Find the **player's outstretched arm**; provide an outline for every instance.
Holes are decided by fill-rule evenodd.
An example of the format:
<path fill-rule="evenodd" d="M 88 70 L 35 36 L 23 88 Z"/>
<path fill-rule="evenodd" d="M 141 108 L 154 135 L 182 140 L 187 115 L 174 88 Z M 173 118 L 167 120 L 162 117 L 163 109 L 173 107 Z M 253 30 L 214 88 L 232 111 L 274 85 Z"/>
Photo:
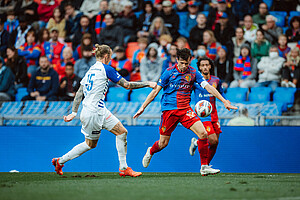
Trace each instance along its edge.
<path fill-rule="evenodd" d="M 222 101 L 226 109 L 230 110 L 231 109 L 236 109 L 238 108 L 232 105 L 231 104 L 229 100 L 224 99 L 224 98 L 214 87 L 209 84 L 208 83 L 205 87 L 205 88 L 209 93 L 213 95 L 221 101 Z"/>
<path fill-rule="evenodd" d="M 69 122 L 73 120 L 76 117 L 78 109 L 83 97 L 83 86 L 81 85 L 76 93 L 74 100 L 73 99 L 72 113 L 67 116 L 65 116 L 63 117 L 65 122 Z"/>
<path fill-rule="evenodd" d="M 122 78 L 116 83 L 119 85 L 127 89 L 136 89 L 140 88 L 149 87 L 154 89 L 156 86 L 156 82 L 147 81 L 145 82 L 130 82 L 123 78 Z"/>
<path fill-rule="evenodd" d="M 138 117 L 143 113 L 145 108 L 152 102 L 162 88 L 161 86 L 157 85 L 150 93 L 147 97 L 145 101 L 137 112 L 133 117 L 133 118 L 137 118 Z"/>

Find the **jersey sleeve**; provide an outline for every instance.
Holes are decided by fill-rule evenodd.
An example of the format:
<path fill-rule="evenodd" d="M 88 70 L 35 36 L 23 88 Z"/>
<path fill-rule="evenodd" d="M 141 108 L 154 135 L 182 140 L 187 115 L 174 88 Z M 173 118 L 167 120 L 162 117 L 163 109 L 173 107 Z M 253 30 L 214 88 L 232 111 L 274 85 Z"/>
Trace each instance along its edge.
<path fill-rule="evenodd" d="M 202 88 L 205 88 L 206 85 L 209 84 L 204 78 L 200 72 L 198 71 L 196 71 L 196 82 L 200 85 L 201 85 Z"/>
<path fill-rule="evenodd" d="M 224 90 L 222 86 L 222 81 L 220 80 L 218 85 L 217 88 L 218 91 L 222 96 L 226 101 L 227 99 L 225 95 Z"/>
<path fill-rule="evenodd" d="M 122 76 L 112 67 L 108 65 L 104 65 L 104 66 L 106 73 L 107 78 L 111 80 L 112 82 L 117 83 L 121 78 L 122 80 Z"/>
<path fill-rule="evenodd" d="M 168 74 L 171 73 L 167 70 L 165 70 L 163 74 L 161 76 L 157 84 L 158 85 L 164 88 L 168 83 L 170 75 Z"/>

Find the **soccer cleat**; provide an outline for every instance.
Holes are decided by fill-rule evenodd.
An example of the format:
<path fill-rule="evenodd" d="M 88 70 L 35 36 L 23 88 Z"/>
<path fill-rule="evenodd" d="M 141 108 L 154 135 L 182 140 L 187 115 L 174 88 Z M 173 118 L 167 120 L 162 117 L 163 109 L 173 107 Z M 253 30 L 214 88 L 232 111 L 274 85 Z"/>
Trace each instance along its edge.
<path fill-rule="evenodd" d="M 153 155 L 150 154 L 150 150 L 151 148 L 150 146 L 147 150 L 147 151 L 144 157 L 143 158 L 142 163 L 145 168 L 147 168 L 149 166 L 151 159 Z"/>
<path fill-rule="evenodd" d="M 189 148 L 189 152 L 191 156 L 194 156 L 195 152 L 197 148 L 197 145 L 196 147 L 195 143 L 197 140 L 197 139 L 193 137 L 191 140 L 191 144 Z"/>
<path fill-rule="evenodd" d="M 200 171 L 200 172 L 202 176 L 213 175 L 217 174 L 221 171 L 219 169 L 215 169 L 211 168 L 211 166 L 206 165 L 202 165 Z"/>
<path fill-rule="evenodd" d="M 141 176 L 143 174 L 140 172 L 136 172 L 131 169 L 133 168 L 128 167 L 124 170 L 119 169 L 119 175 L 122 177 L 128 176 L 135 177 Z"/>
<path fill-rule="evenodd" d="M 62 168 L 63 166 L 64 168 L 64 165 L 60 165 L 58 161 L 59 161 L 59 158 L 54 158 L 52 159 L 52 163 L 55 167 L 55 170 L 57 174 L 62 175 L 63 175 Z"/>

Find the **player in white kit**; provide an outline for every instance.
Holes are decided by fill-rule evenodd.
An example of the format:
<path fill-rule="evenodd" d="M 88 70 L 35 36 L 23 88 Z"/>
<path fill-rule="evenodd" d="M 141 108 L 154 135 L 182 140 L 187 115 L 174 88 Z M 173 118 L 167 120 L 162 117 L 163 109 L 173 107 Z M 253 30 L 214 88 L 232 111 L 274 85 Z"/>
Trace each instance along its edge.
<path fill-rule="evenodd" d="M 127 89 L 134 89 L 146 87 L 156 88 L 156 82 L 127 82 L 113 67 L 106 65 L 111 61 L 112 51 L 108 45 L 100 45 L 96 44 L 96 48 L 94 51 L 97 61 L 87 72 L 81 82 L 81 85 L 77 92 L 73 102 L 72 113 L 67 116 L 64 116 L 64 121 L 68 122 L 74 119 L 76 115 L 81 101 L 84 95 L 83 108 L 80 115 L 80 119 L 82 124 L 81 132 L 85 135 L 85 141 L 77 145 L 71 150 L 60 158 L 53 158 L 52 163 L 55 167 L 56 174 L 63 175 L 62 168 L 66 162 L 78 157 L 96 146 L 102 129 L 106 129 L 116 135 L 116 145 L 120 164 L 119 169 L 119 176 L 130 176 L 134 177 L 139 176 L 143 173 L 134 171 L 129 167 L 128 167 L 126 162 L 127 146 L 127 130 L 122 124 L 105 106 L 104 101 L 106 92 L 107 92 L 109 79 Z"/>

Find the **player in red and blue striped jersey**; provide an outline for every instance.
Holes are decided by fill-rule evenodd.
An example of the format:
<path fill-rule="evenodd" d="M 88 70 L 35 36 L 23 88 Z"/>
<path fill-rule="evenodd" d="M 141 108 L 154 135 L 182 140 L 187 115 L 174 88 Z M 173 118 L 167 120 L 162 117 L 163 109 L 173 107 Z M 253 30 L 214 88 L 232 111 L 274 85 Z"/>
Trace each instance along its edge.
<path fill-rule="evenodd" d="M 225 100 L 219 92 L 204 79 L 200 72 L 189 65 L 192 57 L 189 49 L 185 48 L 183 49 L 177 49 L 177 64 L 166 69 L 162 75 L 157 85 L 148 96 L 142 106 L 134 116 L 136 118 L 143 113 L 145 109 L 157 95 L 162 88 L 164 91 L 161 102 L 162 111 L 163 113 L 161 118 L 160 131 L 160 137 L 159 141 L 156 141 L 153 146 L 148 148 L 143 160 L 143 166 L 147 168 L 153 155 L 153 154 L 158 152 L 167 146 L 170 139 L 171 134 L 174 130 L 179 122 L 185 127 L 193 131 L 200 139 L 198 144 L 201 162 L 201 175 L 206 175 L 218 173 L 219 171 L 211 168 L 208 164 L 208 143 L 207 134 L 199 118 L 191 108 L 190 106 L 191 94 L 194 83 L 198 83 L 200 85 L 223 102 L 225 107 L 228 109 L 238 109 L 231 105 L 229 101 Z"/>
<path fill-rule="evenodd" d="M 210 163 L 216 152 L 218 144 L 219 135 L 222 131 L 221 132 L 220 124 L 218 120 L 218 115 L 216 105 L 216 100 L 215 96 L 211 95 L 208 91 L 200 87 L 196 82 L 194 85 L 195 101 L 197 102 L 201 100 L 205 100 L 210 102 L 212 106 L 212 113 L 208 117 L 200 118 L 203 124 L 208 135 L 209 148 L 208 157 L 208 164 Z M 202 74 L 205 80 L 217 90 L 221 94 L 224 99 L 226 99 L 222 86 L 222 82 L 218 77 L 211 75 L 210 71 L 214 65 L 212 60 L 206 57 L 200 58 L 197 64 L 199 70 Z M 190 147 L 189 149 L 190 155 L 194 155 L 200 139 L 192 138 Z"/>

